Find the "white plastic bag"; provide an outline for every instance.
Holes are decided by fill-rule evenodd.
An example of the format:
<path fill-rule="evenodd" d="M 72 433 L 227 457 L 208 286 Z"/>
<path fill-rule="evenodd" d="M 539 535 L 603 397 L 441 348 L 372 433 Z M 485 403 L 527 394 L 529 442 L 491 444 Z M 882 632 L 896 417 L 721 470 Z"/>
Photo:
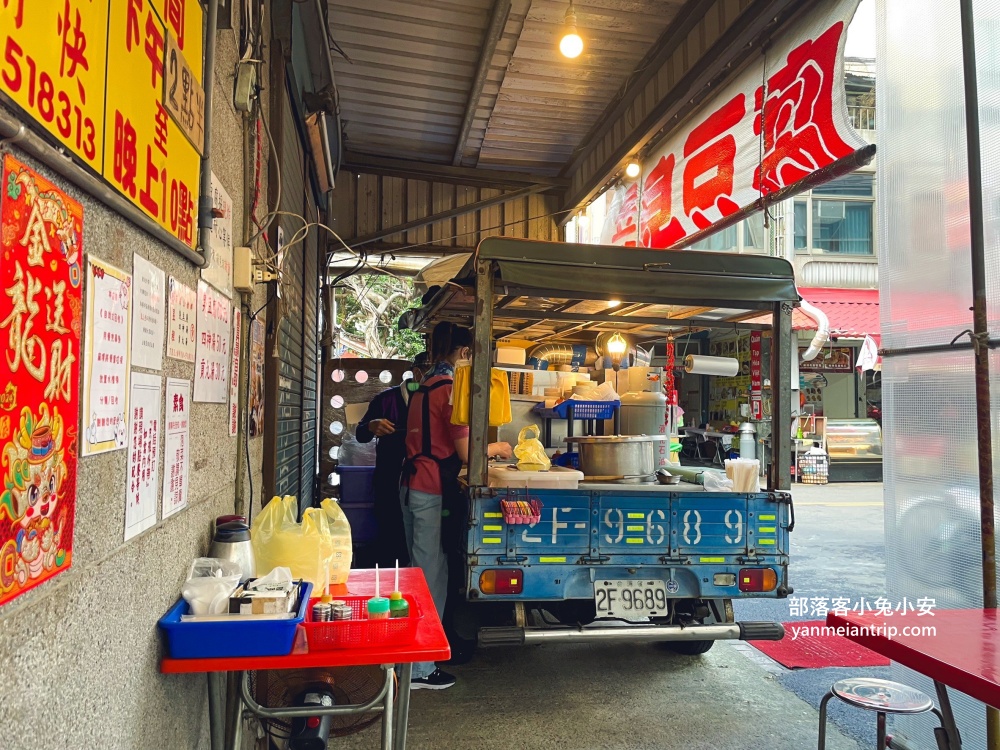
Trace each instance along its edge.
<path fill-rule="evenodd" d="M 703 475 L 703 485 L 707 492 L 730 492 L 734 491 L 734 485 L 732 481 L 724 477 L 713 471 L 705 471 Z"/>
<path fill-rule="evenodd" d="M 212 558 L 197 558 L 193 563 L 181 593 L 191 610 L 191 614 L 199 616 L 222 614 L 227 611 L 229 598 L 239 585 L 243 570 L 238 564 L 227 560 Z"/>
<path fill-rule="evenodd" d="M 338 458 L 339 466 L 376 466 L 376 440 L 365 443 L 359 443 L 353 433 L 346 433 L 342 441 Z"/>

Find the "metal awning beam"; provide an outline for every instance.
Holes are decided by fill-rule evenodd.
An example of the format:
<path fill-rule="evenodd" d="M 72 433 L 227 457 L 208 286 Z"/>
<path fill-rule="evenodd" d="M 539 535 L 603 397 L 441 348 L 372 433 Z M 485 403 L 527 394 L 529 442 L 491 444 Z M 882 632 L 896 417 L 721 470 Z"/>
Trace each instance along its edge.
<path fill-rule="evenodd" d="M 492 64 L 492 60 L 507 23 L 511 9 L 511 0 L 495 0 L 489 25 L 483 43 L 477 71 L 472 83 L 462 123 L 457 140 L 452 161 L 453 166 L 460 166 L 482 92 Z"/>
<path fill-rule="evenodd" d="M 487 208 L 502 203 L 546 191 L 550 187 L 543 185 L 537 185 L 475 202 L 383 229 L 375 233 L 351 239 L 346 242 L 353 248 L 370 244 L 395 234 L 423 227 Z"/>
<path fill-rule="evenodd" d="M 521 330 L 526 330 L 540 322 L 546 321 L 592 323 L 635 324 L 674 328 L 715 328 L 733 330 L 763 331 L 770 330 L 771 326 L 762 324 L 756 324 L 698 318 L 668 318 L 633 316 L 618 316 L 606 314 L 594 314 L 547 311 L 507 310 L 497 316 L 498 320 L 506 319 L 536 321 L 532 325 Z"/>
<path fill-rule="evenodd" d="M 344 156 L 342 169 L 351 172 L 419 179 L 470 186 L 493 188 L 518 188 L 528 186 L 545 186 L 551 189 L 564 189 L 570 184 L 568 179 L 514 171 L 496 170 L 439 164 L 363 154 L 347 151 Z"/>

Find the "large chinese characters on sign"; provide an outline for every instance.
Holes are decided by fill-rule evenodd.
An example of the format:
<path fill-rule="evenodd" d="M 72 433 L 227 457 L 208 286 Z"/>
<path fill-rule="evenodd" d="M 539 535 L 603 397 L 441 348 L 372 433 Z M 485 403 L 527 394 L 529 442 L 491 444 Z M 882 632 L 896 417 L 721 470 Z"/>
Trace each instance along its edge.
<path fill-rule="evenodd" d="M 204 104 L 199 93 L 202 67 L 204 13 L 198 0 L 0 0 L 0 89 L 33 120 L 150 217 L 182 241 L 194 247 L 200 163 L 196 109 Z"/>
<path fill-rule="evenodd" d="M 82 297 L 83 211 L 80 205 L 9 155 L 4 158 L 0 188 L 0 364 L 0 605 L 67 568 L 71 565 L 76 489 L 78 401 Z"/>
<path fill-rule="evenodd" d="M 821 170 L 851 170 L 862 158 L 857 152 L 870 147 L 852 128 L 847 115 L 842 66 L 842 52 L 849 22 L 858 4 L 857 1 L 818 4 L 816 10 L 783 36 L 756 65 L 752 65 L 691 118 L 690 124 L 644 159 L 642 181 L 617 190 L 601 237 L 604 244 L 665 248 L 689 244 L 697 236 L 739 220 L 746 212 L 762 207 L 764 200 L 783 198 L 807 188 Z"/>

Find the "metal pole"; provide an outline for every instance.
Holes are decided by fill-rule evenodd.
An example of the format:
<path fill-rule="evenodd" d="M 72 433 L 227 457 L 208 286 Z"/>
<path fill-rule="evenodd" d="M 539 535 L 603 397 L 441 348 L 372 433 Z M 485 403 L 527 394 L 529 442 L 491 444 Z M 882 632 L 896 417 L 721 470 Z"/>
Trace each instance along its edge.
<path fill-rule="evenodd" d="M 997 609 L 995 534 L 990 380 L 986 283 L 982 172 L 974 14 L 971 0 L 959 0 L 962 40 L 968 170 L 970 244 L 973 293 L 973 338 L 974 346 L 980 504 L 983 605 L 987 609 Z M 987 750 L 1000 750 L 1000 711 L 987 705 Z"/>
<path fill-rule="evenodd" d="M 790 490 L 791 430 L 791 386 L 793 346 L 792 337 L 792 309 L 787 303 L 778 303 L 774 305 L 772 320 L 771 375 L 772 389 L 772 426 L 771 430 L 772 450 L 772 459 L 769 486 L 770 490 Z"/>
<path fill-rule="evenodd" d="M 407 734 L 412 671 L 413 664 L 408 662 L 400 665 L 399 680 L 398 706 L 396 710 L 396 725 L 394 742 L 396 750 L 405 750 Z"/>
<path fill-rule="evenodd" d="M 495 268 L 492 262 L 479 260 L 476 264 L 476 285 L 474 327 L 473 333 L 474 341 L 470 414 L 469 464 L 468 477 L 469 485 L 473 487 L 488 487 L 488 471 L 487 456 L 489 421 L 489 396 L 491 376 L 494 273 Z"/>

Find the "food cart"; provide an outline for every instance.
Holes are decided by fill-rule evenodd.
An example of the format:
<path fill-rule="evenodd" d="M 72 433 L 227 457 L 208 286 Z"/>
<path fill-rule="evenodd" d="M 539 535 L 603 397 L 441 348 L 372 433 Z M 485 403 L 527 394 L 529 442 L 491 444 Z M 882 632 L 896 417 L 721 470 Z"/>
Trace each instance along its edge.
<path fill-rule="evenodd" d="M 483 645 L 570 641 L 661 640 L 682 653 L 701 654 L 721 639 L 781 639 L 780 623 L 735 622 L 732 600 L 751 597 L 782 598 L 793 592 L 788 579 L 789 534 L 795 525 L 790 486 L 790 429 L 773 430 L 775 454 L 762 492 L 707 492 L 695 473 L 672 467 L 688 480 L 674 485 L 628 483 L 589 478 L 571 483 L 518 481 L 514 469 L 489 465 L 489 387 L 495 342 L 501 338 L 582 345 L 613 330 L 652 339 L 716 328 L 771 331 L 772 416 L 776 424 L 791 424 L 791 309 L 799 303 L 790 263 L 771 257 L 529 241 L 494 237 L 484 240 L 459 274 L 402 317 L 400 326 L 428 333 L 440 320 L 473 327 L 467 532 L 463 558 L 464 636 Z M 504 500 L 532 504 L 540 511 L 531 523 L 517 523 L 504 513 Z M 770 312 L 771 326 L 740 322 Z M 621 436 L 597 434 L 592 440 L 629 443 Z"/>

